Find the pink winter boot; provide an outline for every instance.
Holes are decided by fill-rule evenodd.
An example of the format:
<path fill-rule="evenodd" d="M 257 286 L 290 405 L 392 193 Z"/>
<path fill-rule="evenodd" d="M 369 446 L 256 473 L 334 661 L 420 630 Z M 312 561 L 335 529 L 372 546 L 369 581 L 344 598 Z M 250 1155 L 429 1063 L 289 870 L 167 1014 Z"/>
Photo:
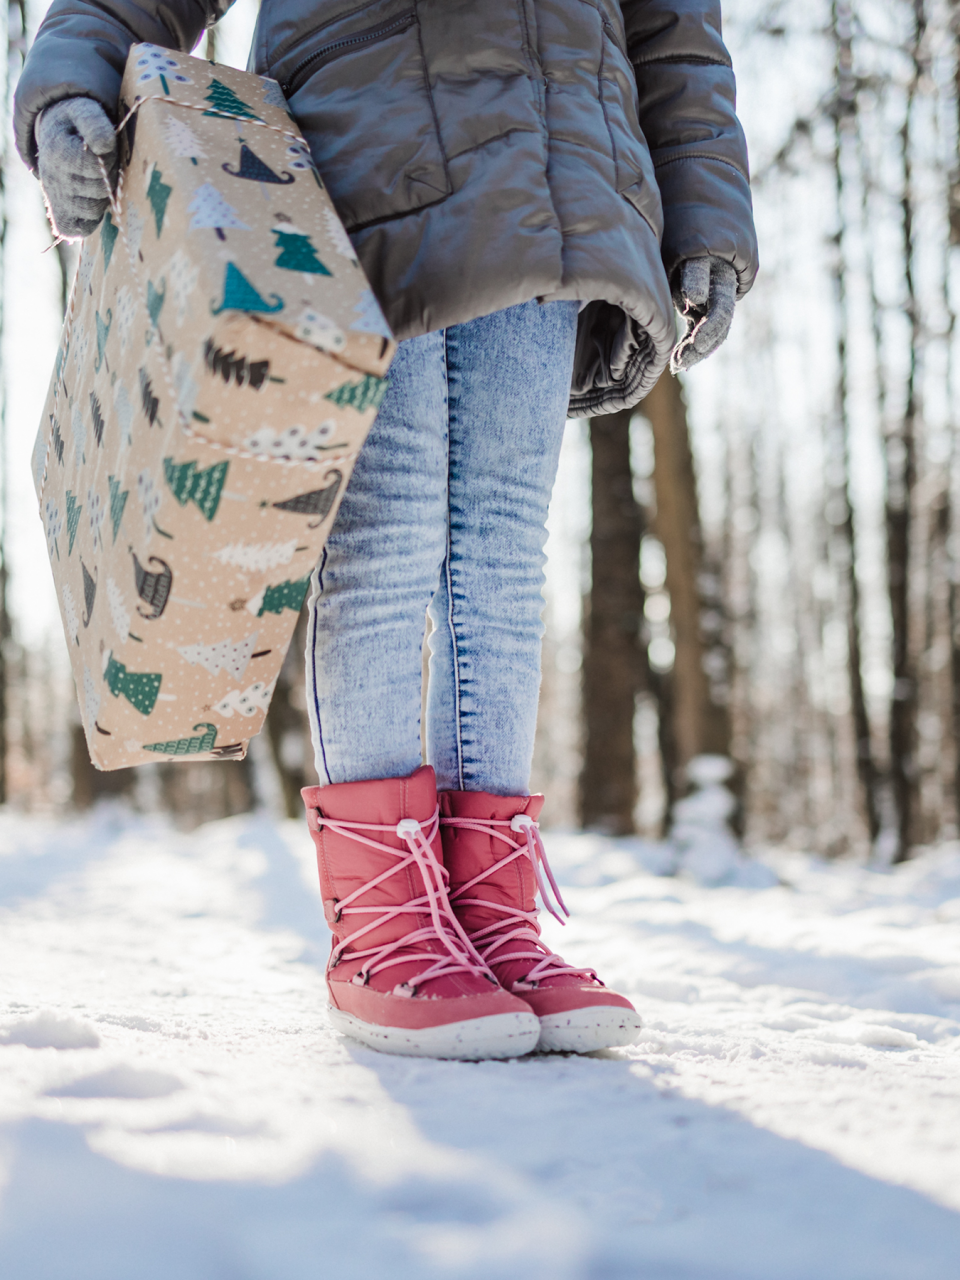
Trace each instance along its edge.
<path fill-rule="evenodd" d="M 304 788 L 302 793 L 317 853 L 325 915 L 334 937 L 327 973 L 333 1027 L 378 1050 L 390 1053 L 443 1058 L 505 1058 L 524 1054 L 535 1048 L 541 1028 L 526 1002 L 502 989 L 470 943 L 450 907 L 438 828 L 439 814 L 434 771 L 425 765 L 408 777 Z"/>
<path fill-rule="evenodd" d="M 543 804 L 543 796 L 504 798 L 485 793 L 449 791 L 440 794 L 444 862 L 450 878 L 450 899 L 457 917 L 479 953 L 494 972 L 503 989 L 520 995 L 540 1018 L 539 1050 L 586 1052 L 634 1043 L 642 1022 L 628 999 L 606 988 L 593 971 L 570 967 L 541 941 L 535 895 L 539 886 L 544 906 L 563 924 L 561 913 L 568 914 L 547 862 L 536 821 Z M 546 875 L 557 905 L 551 900 L 542 872 Z"/>

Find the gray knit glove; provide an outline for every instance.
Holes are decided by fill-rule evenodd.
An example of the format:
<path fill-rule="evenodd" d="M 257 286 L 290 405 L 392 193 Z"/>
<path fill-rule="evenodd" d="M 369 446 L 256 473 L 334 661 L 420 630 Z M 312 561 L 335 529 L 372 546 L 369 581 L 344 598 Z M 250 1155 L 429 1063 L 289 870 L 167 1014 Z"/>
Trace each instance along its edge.
<path fill-rule="evenodd" d="M 43 110 L 38 119 L 35 131 L 38 150 L 38 170 L 54 234 L 68 238 L 86 237 L 96 229 L 108 208 L 108 196 L 98 158 L 107 170 L 112 190 L 116 182 L 118 166 L 117 138 L 113 125 L 102 107 L 91 98 L 76 97 L 57 102 Z"/>
<path fill-rule="evenodd" d="M 675 374 L 691 368 L 710 355 L 725 341 L 731 327 L 737 295 L 738 281 L 735 269 L 729 262 L 715 257 L 699 257 L 684 261 L 675 275 L 673 293 L 675 306 L 687 323 L 687 330 L 674 349 L 671 359 L 671 371 Z"/>

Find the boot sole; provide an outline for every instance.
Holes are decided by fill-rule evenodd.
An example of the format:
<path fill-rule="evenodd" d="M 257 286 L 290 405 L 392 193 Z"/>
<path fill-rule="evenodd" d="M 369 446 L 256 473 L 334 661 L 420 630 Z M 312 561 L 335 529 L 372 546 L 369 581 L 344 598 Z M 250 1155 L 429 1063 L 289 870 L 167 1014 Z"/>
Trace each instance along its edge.
<path fill-rule="evenodd" d="M 377 1051 L 397 1055 L 463 1060 L 498 1059 L 517 1057 L 530 1053 L 537 1047 L 541 1031 L 539 1020 L 533 1014 L 505 1013 L 417 1029 L 383 1026 L 363 1021 L 330 1005 L 328 1015 L 334 1029 Z"/>
<path fill-rule="evenodd" d="M 565 1013 L 546 1016 L 540 1019 L 540 1037 L 537 1047 L 539 1052 L 565 1052 L 586 1053 L 602 1049 L 626 1046 L 635 1043 L 642 1025 L 641 1017 L 632 1010 L 607 1005 L 576 1009 Z"/>

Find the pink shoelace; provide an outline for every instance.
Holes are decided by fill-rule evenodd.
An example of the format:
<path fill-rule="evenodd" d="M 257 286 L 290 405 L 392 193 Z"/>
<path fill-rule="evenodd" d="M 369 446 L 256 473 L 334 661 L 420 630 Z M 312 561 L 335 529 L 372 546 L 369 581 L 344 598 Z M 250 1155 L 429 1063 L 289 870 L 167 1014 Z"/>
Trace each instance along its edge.
<path fill-rule="evenodd" d="M 396 985 L 393 995 L 414 996 L 418 987 L 434 979 L 465 972 L 488 979 L 496 985 L 496 979 L 476 951 L 454 913 L 448 895 L 449 875 L 431 846 L 439 830 L 439 807 L 430 821 L 424 824 L 409 818 L 387 825 L 336 820 L 317 812 L 318 829 L 325 826 L 331 831 L 397 860 L 391 866 L 336 903 L 335 921 L 347 916 L 374 917 L 334 946 L 328 964 L 328 972 L 339 964 L 349 946 L 349 960 L 362 960 L 361 967 L 350 981 L 365 986 L 373 975 L 394 966 L 426 961 L 429 967 L 413 979 Z M 389 907 L 360 905 L 363 896 L 414 865 L 420 873 L 425 889 L 424 895 Z M 402 916 L 420 914 L 428 909 L 432 923 L 412 930 L 395 941 L 361 949 L 356 945 L 364 936 Z M 397 849 L 361 833 L 366 832 L 392 832 L 405 842 L 407 849 Z M 416 952 L 415 946 L 437 941 L 441 943 L 446 954 L 430 951 Z"/>
<path fill-rule="evenodd" d="M 463 885 L 452 895 L 451 902 L 462 907 L 475 906 L 499 913 L 504 918 L 469 934 L 469 939 L 487 965 L 500 964 L 510 961 L 531 960 L 535 962 L 524 978 L 513 982 L 512 989 L 518 991 L 534 989 L 544 978 L 566 975 L 576 975 L 598 981 L 595 972 L 568 965 L 561 957 L 550 951 L 541 940 L 536 928 L 538 909 L 527 912 L 519 908 L 465 896 L 478 885 L 519 858 L 526 857 L 531 864 L 544 908 L 563 926 L 569 914 L 549 864 L 537 823 L 528 814 L 520 814 L 511 819 L 441 818 L 441 825 L 476 832 L 494 838 L 510 846 L 507 855 Z M 501 948 L 511 943 L 533 945 L 535 949 L 512 950 L 499 955 Z M 523 836 L 521 840 L 515 840 L 509 831 Z"/>

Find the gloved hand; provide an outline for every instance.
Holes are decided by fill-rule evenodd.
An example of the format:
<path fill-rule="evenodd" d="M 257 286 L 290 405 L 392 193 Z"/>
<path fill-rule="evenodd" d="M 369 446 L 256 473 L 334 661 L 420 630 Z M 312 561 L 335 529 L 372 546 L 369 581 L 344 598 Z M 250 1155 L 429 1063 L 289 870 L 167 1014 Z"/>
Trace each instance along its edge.
<path fill-rule="evenodd" d="M 673 292 L 675 306 L 687 323 L 687 330 L 674 349 L 671 359 L 671 371 L 675 374 L 692 367 L 714 352 L 725 340 L 731 327 L 736 299 L 738 283 L 735 268 L 727 261 L 714 257 L 700 257 L 684 260 L 675 276 Z"/>
<path fill-rule="evenodd" d="M 98 158 L 106 168 L 112 189 L 116 182 L 118 166 L 117 138 L 113 125 L 101 106 L 91 98 L 76 97 L 57 102 L 41 111 L 36 127 L 39 174 L 54 234 L 69 238 L 86 237 L 96 229 L 108 208 L 108 196 Z"/>

